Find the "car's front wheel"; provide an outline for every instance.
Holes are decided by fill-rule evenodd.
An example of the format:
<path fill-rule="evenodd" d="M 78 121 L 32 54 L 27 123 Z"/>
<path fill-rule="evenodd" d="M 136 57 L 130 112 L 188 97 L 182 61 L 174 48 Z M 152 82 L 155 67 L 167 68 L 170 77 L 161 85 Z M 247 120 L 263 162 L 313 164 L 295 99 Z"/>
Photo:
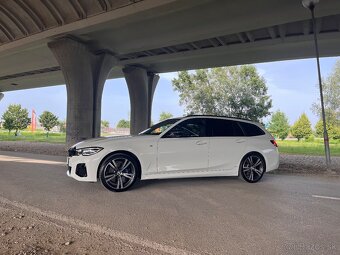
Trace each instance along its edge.
<path fill-rule="evenodd" d="M 248 182 L 250 183 L 254 183 L 259 181 L 263 176 L 266 169 L 266 166 L 264 158 L 259 154 L 257 153 L 248 153 L 242 160 L 240 165 L 240 169 L 239 169 L 243 179 Z"/>
<path fill-rule="evenodd" d="M 119 153 L 108 156 L 102 163 L 99 170 L 99 177 L 104 187 L 111 191 L 120 192 L 124 191 L 128 189 L 135 183 L 138 178 L 140 169 L 138 162 L 134 158 L 129 155 L 122 153 Z"/>

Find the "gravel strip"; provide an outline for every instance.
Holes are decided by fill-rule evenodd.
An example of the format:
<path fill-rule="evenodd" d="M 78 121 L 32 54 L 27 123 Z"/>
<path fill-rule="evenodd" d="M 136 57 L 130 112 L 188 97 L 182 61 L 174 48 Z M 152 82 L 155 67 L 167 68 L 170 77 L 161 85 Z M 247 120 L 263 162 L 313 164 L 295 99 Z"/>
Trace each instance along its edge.
<path fill-rule="evenodd" d="M 304 174 L 335 174 L 340 175 L 340 157 L 332 157 L 332 165 L 328 170 L 325 164 L 325 158 L 322 156 L 296 155 L 284 154 L 280 154 L 280 165 L 279 169 L 272 172 L 273 173 L 295 173 Z M 24 152 L 47 155 L 66 156 L 67 152 L 67 148 L 65 144 L 56 144 L 37 142 L 31 142 L 13 141 L 9 142 L 1 141 L 0 144 L 0 151 L 13 151 Z"/>
<path fill-rule="evenodd" d="M 66 156 L 67 152 L 67 148 L 65 144 L 64 143 L 58 144 L 50 143 L 38 142 L 34 142 L 12 141 L 0 141 L 0 151 L 13 151 L 30 153 L 48 155 L 62 156 Z"/>
<path fill-rule="evenodd" d="M 323 156 L 298 155 L 281 154 L 280 157 L 280 165 L 278 170 L 273 171 L 273 173 L 290 173 L 313 174 L 318 174 L 322 173 L 331 174 L 335 174 L 340 175 L 340 157 L 331 157 L 332 164 L 328 169 L 325 162 L 325 157 Z"/>

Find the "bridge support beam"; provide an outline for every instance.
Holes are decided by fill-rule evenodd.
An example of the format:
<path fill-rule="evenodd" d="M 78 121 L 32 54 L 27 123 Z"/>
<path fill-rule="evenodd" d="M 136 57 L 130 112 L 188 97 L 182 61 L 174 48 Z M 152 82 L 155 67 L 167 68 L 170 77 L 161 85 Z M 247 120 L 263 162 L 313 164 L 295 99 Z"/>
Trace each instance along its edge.
<path fill-rule="evenodd" d="M 145 69 L 140 67 L 127 67 L 123 69 L 129 92 L 131 109 L 130 126 L 130 132 L 133 136 L 144 130 L 151 126 L 151 122 L 152 102 L 155 89 L 159 80 L 159 76 L 153 73 L 149 72 Z"/>
<path fill-rule="evenodd" d="M 91 52 L 86 44 L 79 42 L 72 38 L 66 37 L 49 43 L 48 45 L 59 63 L 65 79 L 67 91 L 67 110 L 66 133 L 66 141 L 69 146 L 86 139 L 100 136 L 101 110 L 101 103 L 104 84 L 110 71 L 117 60 L 111 55 L 107 53 L 103 53 L 96 55 Z"/>

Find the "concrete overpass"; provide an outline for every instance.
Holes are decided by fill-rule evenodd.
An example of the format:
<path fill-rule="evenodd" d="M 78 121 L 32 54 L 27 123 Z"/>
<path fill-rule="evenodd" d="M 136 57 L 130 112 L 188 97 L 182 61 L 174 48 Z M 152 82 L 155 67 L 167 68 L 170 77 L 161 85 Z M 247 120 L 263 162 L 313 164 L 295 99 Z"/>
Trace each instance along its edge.
<path fill-rule="evenodd" d="M 149 126 L 153 93 L 156 87 L 158 79 L 157 73 L 191 69 L 291 59 L 305 58 L 314 56 L 313 31 L 309 12 L 303 8 L 299 0 L 241 0 L 237 1 L 227 0 L 88 0 L 70 0 L 66 1 L 50 0 L 4 0 L 0 4 L 0 91 L 6 91 L 62 84 L 66 83 L 68 96 L 67 119 L 67 142 L 71 143 L 91 137 L 99 136 L 100 128 L 101 96 L 106 78 L 125 77 L 130 95 L 132 133 L 136 133 Z M 317 23 L 316 31 L 319 35 L 321 56 L 331 56 L 340 55 L 340 0 L 322 0 L 316 9 Z"/>

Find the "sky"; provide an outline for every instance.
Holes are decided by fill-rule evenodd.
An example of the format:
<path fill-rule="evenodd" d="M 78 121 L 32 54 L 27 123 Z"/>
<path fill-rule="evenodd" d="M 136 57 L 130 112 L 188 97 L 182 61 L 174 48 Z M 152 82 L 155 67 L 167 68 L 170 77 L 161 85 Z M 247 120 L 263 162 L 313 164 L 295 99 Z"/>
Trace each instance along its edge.
<path fill-rule="evenodd" d="M 290 124 L 293 124 L 303 112 L 306 113 L 314 126 L 318 119 L 311 111 L 311 106 L 313 102 L 318 102 L 319 94 L 317 75 L 316 63 L 315 59 L 303 59 L 256 64 L 259 74 L 265 78 L 268 89 L 268 93 L 271 97 L 273 102 L 272 112 L 279 110 L 283 111 L 288 117 Z M 9 92 L 4 92 L 5 96 L 0 102 L 0 117 L 7 108 L 9 104 L 20 104 L 31 111 L 33 108 L 39 116 L 45 109 L 52 112 L 62 120 L 66 120 L 66 88 L 64 84 L 59 86 L 47 87 L 17 91 Z M 103 93 L 102 106 L 102 119 L 110 121 L 110 126 L 114 127 L 120 119 L 128 119 L 130 112 L 130 106 L 128 90 L 124 78 L 119 79 L 112 79 L 106 81 Z M 175 116 L 182 116 L 185 112 L 185 107 L 179 104 L 179 94 L 173 90 L 171 80 L 177 76 L 177 72 L 160 74 L 160 79 L 156 89 L 153 102 L 152 117 L 153 122 L 157 122 L 162 111 L 170 112 Z M 321 58 L 321 71 L 323 77 L 327 77 L 330 73 L 336 61 L 340 58 Z M 263 122 L 269 122 L 268 116 Z"/>

